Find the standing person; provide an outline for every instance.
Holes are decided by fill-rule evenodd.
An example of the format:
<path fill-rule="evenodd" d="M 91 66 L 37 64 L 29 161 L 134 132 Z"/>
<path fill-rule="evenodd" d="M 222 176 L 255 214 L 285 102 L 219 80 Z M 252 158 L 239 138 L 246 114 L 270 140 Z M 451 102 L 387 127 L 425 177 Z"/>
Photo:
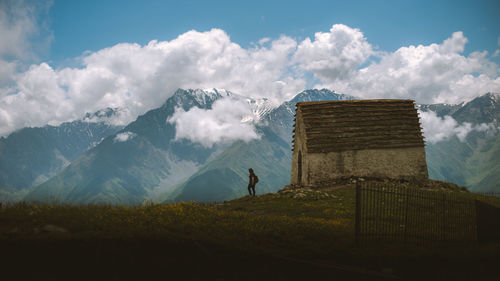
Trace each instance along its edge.
<path fill-rule="evenodd" d="M 255 196 L 255 186 L 257 182 L 258 184 L 258 179 L 257 175 L 255 175 L 253 170 L 251 167 L 249 170 L 250 175 L 249 176 L 249 180 L 248 189 L 249 193 L 251 196 Z"/>

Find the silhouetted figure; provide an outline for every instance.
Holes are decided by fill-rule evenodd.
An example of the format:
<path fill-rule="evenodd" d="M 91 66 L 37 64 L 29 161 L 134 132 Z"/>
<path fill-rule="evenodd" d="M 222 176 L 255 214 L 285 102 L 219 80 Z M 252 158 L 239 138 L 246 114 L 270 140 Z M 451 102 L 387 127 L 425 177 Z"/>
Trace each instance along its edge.
<path fill-rule="evenodd" d="M 255 176 L 253 169 L 251 167 L 249 170 L 250 175 L 249 176 L 249 180 L 248 189 L 249 193 L 251 196 L 255 196 L 255 186 L 258 182 L 258 178 L 256 174 Z"/>

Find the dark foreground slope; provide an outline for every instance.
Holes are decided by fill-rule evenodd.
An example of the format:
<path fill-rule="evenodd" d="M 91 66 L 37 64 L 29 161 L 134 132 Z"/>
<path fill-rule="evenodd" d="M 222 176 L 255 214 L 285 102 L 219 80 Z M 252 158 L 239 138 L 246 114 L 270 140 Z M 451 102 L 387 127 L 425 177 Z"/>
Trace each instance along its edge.
<path fill-rule="evenodd" d="M 87 240 L 17 241 L 7 244 L 0 240 L 4 255 L 0 259 L 3 266 L 2 276 L 8 280 L 76 280 L 234 280 L 268 280 L 277 281 L 300 280 L 308 281 L 313 280 L 395 280 L 394 275 L 360 266 L 348 266 L 330 261 L 313 261 L 279 256 L 256 251 L 225 247 L 218 244 L 188 239 L 133 239 L 129 240 L 113 239 L 104 240 Z"/>
<path fill-rule="evenodd" d="M 188 203 L 151 205 L 140 207 L 19 205 L 8 206 L 0 211 L 0 239 L 2 274 L 8 280 L 240 280 L 495 280 L 500 272 L 497 263 L 500 256 L 500 244 L 469 244 L 432 248 L 419 248 L 392 243 L 359 247 L 355 245 L 353 232 L 354 190 L 351 185 L 328 190 L 295 190 L 252 197 L 245 197 L 217 205 Z"/>

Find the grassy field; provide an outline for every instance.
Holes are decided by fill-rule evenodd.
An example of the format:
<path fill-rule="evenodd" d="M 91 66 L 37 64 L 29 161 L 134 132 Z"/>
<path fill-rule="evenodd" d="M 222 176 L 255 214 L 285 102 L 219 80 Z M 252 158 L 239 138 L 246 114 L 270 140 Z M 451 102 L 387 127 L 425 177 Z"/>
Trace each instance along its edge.
<path fill-rule="evenodd" d="M 137 207 L 87 205 L 83 206 L 18 204 L 5 206 L 0 212 L 0 256 L 4 274 L 8 272 L 14 276 L 7 280 L 141 280 L 146 279 L 177 280 L 295 280 L 333 278 L 340 280 L 439 279 L 472 280 L 500 274 L 497 264 L 500 257 L 500 244 L 495 244 L 429 248 L 418 248 L 394 243 L 357 247 L 354 242 L 354 204 L 355 192 L 351 186 L 326 190 L 290 190 L 253 197 L 248 196 L 219 204 L 178 203 L 174 204 L 149 204 Z M 500 199 L 489 199 L 500 206 Z"/>

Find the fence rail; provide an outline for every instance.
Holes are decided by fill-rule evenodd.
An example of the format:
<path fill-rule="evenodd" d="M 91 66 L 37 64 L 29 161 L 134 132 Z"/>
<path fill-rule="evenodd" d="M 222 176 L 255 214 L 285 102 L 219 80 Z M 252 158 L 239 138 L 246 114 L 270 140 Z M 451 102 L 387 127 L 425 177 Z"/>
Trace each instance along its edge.
<path fill-rule="evenodd" d="M 470 242 L 477 241 L 476 205 L 474 199 L 465 194 L 448 192 L 444 192 L 386 184 L 364 183 L 358 182 L 356 188 L 356 221 L 355 226 L 356 242 L 361 243 L 376 240 L 402 241 L 420 244 L 430 244 L 446 242 Z"/>
<path fill-rule="evenodd" d="M 488 197 L 499 197 L 500 199 L 500 192 L 473 192 L 476 194 L 482 195 Z"/>

